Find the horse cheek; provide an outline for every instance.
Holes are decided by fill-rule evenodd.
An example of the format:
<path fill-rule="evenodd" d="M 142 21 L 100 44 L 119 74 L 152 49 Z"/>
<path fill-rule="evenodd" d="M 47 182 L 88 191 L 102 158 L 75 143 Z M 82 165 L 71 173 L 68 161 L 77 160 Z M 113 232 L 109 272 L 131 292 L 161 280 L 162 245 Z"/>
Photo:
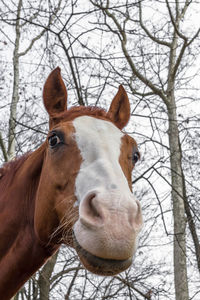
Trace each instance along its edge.
<path fill-rule="evenodd" d="M 41 242 L 46 243 L 50 241 L 52 232 L 54 232 L 55 228 L 59 225 L 59 220 L 56 212 L 54 208 L 55 206 L 54 191 L 50 183 L 48 183 L 48 176 L 43 176 L 44 180 L 43 181 L 45 182 L 40 182 L 36 198 L 35 212 L 34 219 L 34 224 L 35 232 L 37 236 Z M 45 189 L 43 188 L 45 185 Z"/>

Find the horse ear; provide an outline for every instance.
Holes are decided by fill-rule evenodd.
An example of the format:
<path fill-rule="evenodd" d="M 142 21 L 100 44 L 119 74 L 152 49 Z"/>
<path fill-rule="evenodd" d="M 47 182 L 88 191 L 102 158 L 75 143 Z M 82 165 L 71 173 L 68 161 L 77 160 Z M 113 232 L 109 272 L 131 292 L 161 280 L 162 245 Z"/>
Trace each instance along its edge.
<path fill-rule="evenodd" d="M 126 126 L 130 118 L 130 105 L 128 97 L 126 92 L 122 85 L 120 85 L 117 93 L 111 103 L 108 113 L 109 118 L 113 121 L 118 128 L 121 129 Z"/>
<path fill-rule="evenodd" d="M 43 97 L 44 105 L 49 115 L 52 116 L 63 111 L 67 109 L 67 91 L 65 85 L 61 76 L 61 71 L 59 67 L 58 67 L 52 71 L 48 77 L 45 83 L 43 91 Z"/>

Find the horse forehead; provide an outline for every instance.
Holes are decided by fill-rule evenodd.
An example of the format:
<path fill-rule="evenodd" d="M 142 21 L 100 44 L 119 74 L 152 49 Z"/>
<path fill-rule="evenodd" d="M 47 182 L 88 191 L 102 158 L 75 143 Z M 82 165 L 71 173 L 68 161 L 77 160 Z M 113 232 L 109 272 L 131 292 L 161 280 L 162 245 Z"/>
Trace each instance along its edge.
<path fill-rule="evenodd" d="M 104 147 L 106 146 L 108 150 L 112 148 L 118 148 L 120 151 L 121 139 L 124 135 L 112 122 L 97 118 L 88 116 L 79 116 L 81 117 L 77 117 L 73 122 L 73 125 L 75 129 L 75 136 L 77 143 L 80 148 L 85 147 L 87 143 L 88 145 L 89 146 Z"/>

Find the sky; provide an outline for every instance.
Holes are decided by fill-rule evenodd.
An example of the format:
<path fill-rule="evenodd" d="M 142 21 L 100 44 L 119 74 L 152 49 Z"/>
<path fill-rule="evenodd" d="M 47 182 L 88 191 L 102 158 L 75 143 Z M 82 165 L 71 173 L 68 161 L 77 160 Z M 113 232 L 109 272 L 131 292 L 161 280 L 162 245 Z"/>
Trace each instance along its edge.
<path fill-rule="evenodd" d="M 42 89 L 45 80 L 53 65 L 58 63 L 61 65 L 63 74 L 65 81 L 70 87 L 69 72 L 64 64 L 65 59 L 63 53 L 59 54 L 52 50 L 53 64 L 46 58 L 42 59 L 38 48 L 44 46 L 38 43 L 35 52 L 30 52 L 30 55 L 21 58 L 21 79 L 28 82 L 25 91 L 22 90 L 22 103 L 20 103 L 24 108 L 24 98 L 32 100 L 36 97 L 33 104 L 29 107 L 27 102 L 27 111 L 34 113 L 34 124 L 47 122 L 41 99 Z M 1 123 L 1 130 L 4 130 L 6 122 L 8 121 L 9 105 L 12 93 L 12 63 L 13 43 L 15 39 L 15 32 L 10 26 L 2 27 L 0 49 L 2 69 L 4 71 L 5 81 L 2 81 L 2 86 L 0 90 L 3 100 L 0 107 L 4 107 L 1 111 L 1 115 L 0 119 Z M 150 233 L 148 253 L 145 253 L 147 247 L 141 248 L 139 251 L 143 252 L 144 256 L 140 255 L 135 259 L 135 263 L 140 263 L 143 258 L 147 259 L 150 263 L 156 261 L 161 261 L 165 267 L 169 269 L 172 264 L 171 241 L 172 237 L 169 235 L 166 239 L 166 233 L 162 231 L 158 232 L 163 221 L 160 217 L 158 222 L 155 218 L 150 222 L 146 222 L 144 232 L 149 230 Z M 139 142 L 141 151 L 144 158 L 138 166 L 133 174 L 133 179 L 140 175 L 152 162 L 145 159 L 145 155 L 149 158 L 147 151 L 154 151 L 154 145 L 147 146 L 140 134 L 151 135 L 152 133 L 149 129 L 151 126 L 148 116 L 149 110 L 141 106 L 140 110 L 136 110 L 139 116 L 134 116 L 130 124 L 126 129 L 129 132 L 134 133 L 133 135 Z M 170 205 L 169 198 L 169 188 L 165 181 L 157 177 L 155 173 L 151 177 L 151 182 L 158 192 L 162 200 L 162 206 L 165 213 L 165 221 L 167 229 L 170 235 L 172 229 L 172 217 L 169 209 Z M 185 93 L 180 91 L 179 113 L 190 116 L 200 114 L 200 107 L 199 102 L 192 101 Z M 194 9 L 188 17 L 185 28 L 189 36 L 191 29 L 191 19 L 192 21 L 192 28 L 195 32 L 200 26 L 199 9 L 199 1 L 194 4 Z M 158 0 L 156 5 L 152 5 L 146 8 L 143 18 L 157 22 L 161 20 L 161 16 L 164 11 L 158 15 L 159 5 Z M 108 105 L 115 93 L 118 83 L 114 86 L 105 88 L 105 93 L 102 95 L 100 104 L 104 106 Z M 101 44 L 100 39 L 101 34 L 97 31 L 89 33 L 88 39 L 89 44 L 93 44 L 95 48 L 105 46 Z M 80 19 L 77 25 L 73 26 L 76 34 L 82 28 L 87 29 L 93 27 L 91 18 L 86 22 Z M 139 190 L 145 189 L 146 193 L 144 200 L 148 200 L 148 194 L 150 191 L 145 179 L 137 184 L 136 195 L 139 194 Z M 200 56 L 194 58 L 193 63 L 190 67 L 190 74 L 199 72 L 200 60 Z M 21 48 L 22 52 L 29 43 L 32 33 L 27 28 L 25 38 L 22 37 Z M 28 145 L 23 144 L 23 152 L 27 151 L 32 145 L 33 149 L 40 141 L 30 133 L 32 140 Z M 200 78 L 198 74 L 192 83 L 196 88 L 195 96 L 199 99 Z M 160 212 L 155 199 L 153 199 L 152 207 L 156 217 Z M 145 210 L 145 217 L 147 221 L 151 214 L 148 211 L 148 207 L 143 200 L 143 205 Z M 68 91 L 71 98 L 71 104 L 76 102 L 75 94 L 72 89 Z M 166 155 L 166 151 L 158 149 L 156 156 L 161 156 Z M 138 102 L 130 94 L 133 110 Z M 41 58 L 44 69 L 41 73 L 41 68 L 36 67 Z M 159 141 L 159 133 L 156 131 L 152 137 Z M 84 86 L 90 83 L 86 75 L 83 81 Z M 195 274 L 192 267 L 189 271 L 191 278 L 194 278 Z M 166 131 L 161 138 L 167 142 Z M 82 3 L 85 8 L 88 1 L 85 1 Z M 167 130 L 162 123 L 163 132 Z M 91 99 L 91 103 L 95 103 L 96 99 Z M 197 295 L 193 300 L 198 300 L 199 295 Z M 148 229 L 152 226 L 153 233 Z M 105 35 L 105 45 L 108 39 Z M 150 285 L 155 280 L 153 276 Z M 115 51 L 119 54 L 118 47 Z M 91 69 L 93 63 L 89 63 Z M 104 52 L 109 51 L 106 47 Z M 5 41 L 8 45 L 3 45 Z M 158 299 L 166 300 L 161 297 Z M 160 167 L 163 167 L 161 162 Z"/>

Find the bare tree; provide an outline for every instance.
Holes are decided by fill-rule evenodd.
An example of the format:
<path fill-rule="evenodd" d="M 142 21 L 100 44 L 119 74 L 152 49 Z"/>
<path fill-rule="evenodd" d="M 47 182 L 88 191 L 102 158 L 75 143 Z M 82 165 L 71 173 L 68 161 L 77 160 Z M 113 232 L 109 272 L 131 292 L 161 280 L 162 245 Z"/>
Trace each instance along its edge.
<path fill-rule="evenodd" d="M 3 142 L 2 136 L 1 139 L 1 147 L 4 157 L 5 161 L 9 160 L 15 157 L 16 131 L 17 107 L 19 100 L 19 83 L 20 77 L 19 70 L 20 58 L 24 57 L 31 50 L 34 45 L 45 33 L 47 28 L 52 24 L 59 9 L 61 4 L 61 0 L 60 0 L 55 8 L 50 15 L 47 22 L 46 28 L 41 29 L 39 33 L 36 32 L 35 36 L 31 39 L 25 49 L 20 52 L 20 44 L 22 37 L 24 28 L 30 21 L 34 21 L 38 16 L 40 10 L 38 9 L 34 14 L 33 11 L 29 18 L 23 22 L 21 19 L 25 19 L 22 15 L 24 11 L 23 0 L 19 0 L 17 4 L 11 3 L 5 5 L 4 1 L 1 3 L 6 6 L 6 9 L 8 9 L 8 13 L 12 14 L 12 12 L 16 11 L 10 22 L 8 18 L 2 18 L 1 22 L 10 23 L 15 29 L 15 37 L 13 55 L 13 86 L 12 97 L 10 107 L 9 125 L 8 134 L 8 140 L 7 151 L 5 151 L 6 147 Z"/>
<path fill-rule="evenodd" d="M 191 26 L 190 31 L 183 26 L 190 18 L 190 13 L 197 4 L 190 1 L 130 1 L 126 0 L 114 1 L 81 1 L 77 0 L 61 2 L 51 1 L 34 5 L 24 0 L 19 0 L 17 4 L 1 1 L 4 6 L 0 18 L 5 26 L 16 28 L 15 41 L 10 41 L 3 29 L 4 39 L 13 46 L 16 67 L 11 95 L 10 118 L 8 130 L 10 138 L 5 143 L 4 123 L 1 119 L 0 147 L 3 161 L 9 160 L 18 146 L 24 151 L 39 144 L 46 130 L 47 123 L 42 108 L 37 104 L 41 102 L 41 87 L 50 70 L 59 65 L 68 89 L 69 102 L 74 105 L 100 105 L 106 108 L 108 104 L 103 98 L 111 100 L 115 90 L 121 82 L 126 88 L 131 100 L 132 118 L 127 130 L 135 135 L 142 150 L 141 164 L 133 173 L 133 190 L 142 203 L 146 225 L 140 240 L 138 252 L 134 266 L 127 272 L 113 278 L 97 278 L 86 271 L 77 262 L 73 251 L 64 249 L 37 273 L 33 277 L 16 296 L 15 300 L 28 299 L 118 299 L 153 299 L 157 296 L 160 299 L 173 299 L 173 272 L 169 266 L 172 237 L 173 238 L 176 299 L 188 299 L 189 291 L 193 298 L 200 296 L 195 289 L 199 284 L 191 282 L 188 289 L 188 277 L 187 272 L 197 271 L 200 263 L 199 232 L 200 228 L 199 215 L 200 208 L 197 199 L 199 194 L 198 183 L 200 174 L 196 171 L 199 159 L 195 151 L 199 148 L 197 132 L 199 117 L 189 112 L 190 105 L 186 105 L 182 99 L 191 99 L 191 105 L 195 106 L 198 100 L 188 71 L 198 56 L 199 29 Z M 31 97 L 24 112 L 16 109 L 21 106 L 20 99 L 24 99 L 26 104 L 27 97 Z M 174 228 L 172 233 L 171 214 L 174 220 Z M 192 162 L 188 157 L 188 148 L 191 152 Z M 26 71 L 27 61 L 30 65 L 30 71 Z M 31 91 L 29 84 L 38 88 Z M 17 23 L 19 36 L 17 40 Z M 1 111 L 6 110 L 2 104 Z"/>
<path fill-rule="evenodd" d="M 127 62 L 127 66 L 135 77 L 141 81 L 142 85 L 149 91 L 143 94 L 143 96 L 156 95 L 165 105 L 168 117 L 168 131 L 170 158 L 172 198 L 173 204 L 174 230 L 174 271 L 175 281 L 176 299 L 189 299 L 188 286 L 186 256 L 186 242 L 185 237 L 186 221 L 185 212 L 188 215 L 190 227 L 193 225 L 185 187 L 185 180 L 182 168 L 182 149 L 180 139 L 179 127 L 177 117 L 177 109 L 176 90 L 177 84 L 180 84 L 180 75 L 187 65 L 185 57 L 190 51 L 192 43 L 195 43 L 199 35 L 200 29 L 198 29 L 192 35 L 187 36 L 181 27 L 186 14 L 191 4 L 189 1 L 169 3 L 168 0 L 161 4 L 162 8 L 165 4 L 167 16 L 165 16 L 161 26 L 156 28 L 153 23 L 150 23 L 148 19 L 143 20 L 143 12 L 146 3 L 138 0 L 134 4 L 138 12 L 138 16 L 134 22 L 129 10 L 134 5 L 127 1 L 122 12 L 120 7 L 109 1 L 104 2 L 100 1 L 93 1 L 89 1 L 102 12 L 102 28 L 106 28 L 112 32 L 117 38 L 121 47 L 122 52 Z M 134 54 L 130 46 L 129 40 L 130 36 L 130 24 L 131 20 L 135 26 L 137 21 L 139 27 L 132 27 L 139 36 L 144 38 L 147 44 L 151 43 L 151 47 L 153 45 L 165 53 L 164 56 L 166 61 L 165 66 L 165 74 L 162 74 L 163 66 L 157 64 L 155 67 L 155 58 L 145 51 L 144 44 L 141 45 L 139 49 L 144 70 L 142 70 L 137 62 L 134 62 L 133 58 Z M 197 235 L 193 226 L 192 231 L 197 251 L 197 259 L 199 262 L 199 249 Z M 167 27 L 170 34 L 165 34 Z M 131 83 L 132 89 L 134 93 L 134 87 Z M 149 65 L 153 67 L 151 71 Z"/>

